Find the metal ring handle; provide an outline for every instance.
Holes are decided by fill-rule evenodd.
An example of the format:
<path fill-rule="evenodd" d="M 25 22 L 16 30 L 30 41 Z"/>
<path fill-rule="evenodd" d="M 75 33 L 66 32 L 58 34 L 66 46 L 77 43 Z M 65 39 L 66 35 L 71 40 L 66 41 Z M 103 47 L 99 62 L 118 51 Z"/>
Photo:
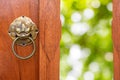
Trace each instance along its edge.
<path fill-rule="evenodd" d="M 32 41 L 34 49 L 33 47 L 33 49 L 32 53 L 29 55 L 25 57 L 23 57 L 17 54 L 14 48 L 16 41 L 22 37 L 17 37 L 13 42 L 12 46 L 12 50 L 15 56 L 20 59 L 24 59 L 23 60 L 31 58 L 34 54 L 36 49 L 36 46 L 34 40 L 30 37 L 27 38 L 30 39 Z"/>

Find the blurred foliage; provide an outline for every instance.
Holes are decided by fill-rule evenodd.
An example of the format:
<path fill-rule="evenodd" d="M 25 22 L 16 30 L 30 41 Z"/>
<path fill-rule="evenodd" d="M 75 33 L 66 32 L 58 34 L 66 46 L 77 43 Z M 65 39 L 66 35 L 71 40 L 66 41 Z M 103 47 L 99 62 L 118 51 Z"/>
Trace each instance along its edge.
<path fill-rule="evenodd" d="M 113 80 L 113 59 L 112 46 L 111 31 L 112 11 L 112 4 L 111 0 L 61 0 L 61 11 L 62 31 L 62 37 L 60 47 L 61 47 L 61 51 L 60 72 L 60 76 L 61 80 Z"/>

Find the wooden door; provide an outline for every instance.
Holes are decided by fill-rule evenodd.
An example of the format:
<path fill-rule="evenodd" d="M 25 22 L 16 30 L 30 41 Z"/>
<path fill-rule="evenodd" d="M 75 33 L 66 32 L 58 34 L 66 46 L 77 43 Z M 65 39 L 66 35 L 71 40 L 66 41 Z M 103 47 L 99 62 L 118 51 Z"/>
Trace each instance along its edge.
<path fill-rule="evenodd" d="M 113 43 L 114 53 L 114 80 L 120 80 L 120 7 L 119 3 L 120 5 L 120 0 L 113 0 L 113 17 L 112 28 L 112 32 L 113 36 L 112 34 L 113 39 Z"/>
<path fill-rule="evenodd" d="M 0 0 L 0 80 L 59 80 L 59 44 L 61 31 L 60 18 L 60 4 L 59 0 Z M 36 40 L 35 39 L 36 45 L 36 50 L 35 55 L 33 55 L 30 59 L 24 60 L 19 59 L 14 56 L 11 48 L 12 42 L 13 41 L 8 34 L 8 30 L 10 23 L 16 18 L 20 16 L 26 16 L 32 19 L 33 21 L 37 26 L 39 30 L 39 33 Z M 25 56 L 29 54 L 32 50 L 32 45 L 26 47 L 22 47 L 16 46 L 16 50 L 20 55 Z"/>

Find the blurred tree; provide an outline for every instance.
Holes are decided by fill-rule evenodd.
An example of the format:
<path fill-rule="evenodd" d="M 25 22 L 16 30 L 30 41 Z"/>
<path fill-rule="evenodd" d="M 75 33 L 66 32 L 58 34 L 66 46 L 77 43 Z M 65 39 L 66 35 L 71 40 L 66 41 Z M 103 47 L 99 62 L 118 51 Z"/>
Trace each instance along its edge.
<path fill-rule="evenodd" d="M 60 75 L 61 80 L 112 80 L 113 76 L 113 59 L 112 46 L 111 31 L 112 11 L 112 4 L 111 0 L 61 0 L 61 15 L 62 29 L 62 33 L 61 46 L 60 44 L 61 50 L 61 56 L 60 69 L 61 77 Z"/>

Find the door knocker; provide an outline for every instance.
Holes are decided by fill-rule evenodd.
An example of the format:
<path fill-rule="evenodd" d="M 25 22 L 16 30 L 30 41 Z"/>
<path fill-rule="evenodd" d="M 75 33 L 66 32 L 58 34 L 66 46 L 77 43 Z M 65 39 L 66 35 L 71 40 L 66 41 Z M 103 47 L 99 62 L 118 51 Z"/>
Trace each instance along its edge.
<path fill-rule="evenodd" d="M 16 18 L 10 25 L 9 30 L 9 34 L 12 39 L 13 39 L 12 48 L 13 53 L 17 58 L 22 59 L 28 59 L 34 55 L 36 48 L 36 46 L 34 40 L 35 40 L 38 33 L 38 30 L 36 24 L 29 18 L 25 16 L 23 16 Z M 31 54 L 25 57 L 21 56 L 16 53 L 15 48 L 14 50 L 15 45 L 26 46 L 27 45 L 31 45 L 29 44 L 33 44 L 33 50 Z"/>

